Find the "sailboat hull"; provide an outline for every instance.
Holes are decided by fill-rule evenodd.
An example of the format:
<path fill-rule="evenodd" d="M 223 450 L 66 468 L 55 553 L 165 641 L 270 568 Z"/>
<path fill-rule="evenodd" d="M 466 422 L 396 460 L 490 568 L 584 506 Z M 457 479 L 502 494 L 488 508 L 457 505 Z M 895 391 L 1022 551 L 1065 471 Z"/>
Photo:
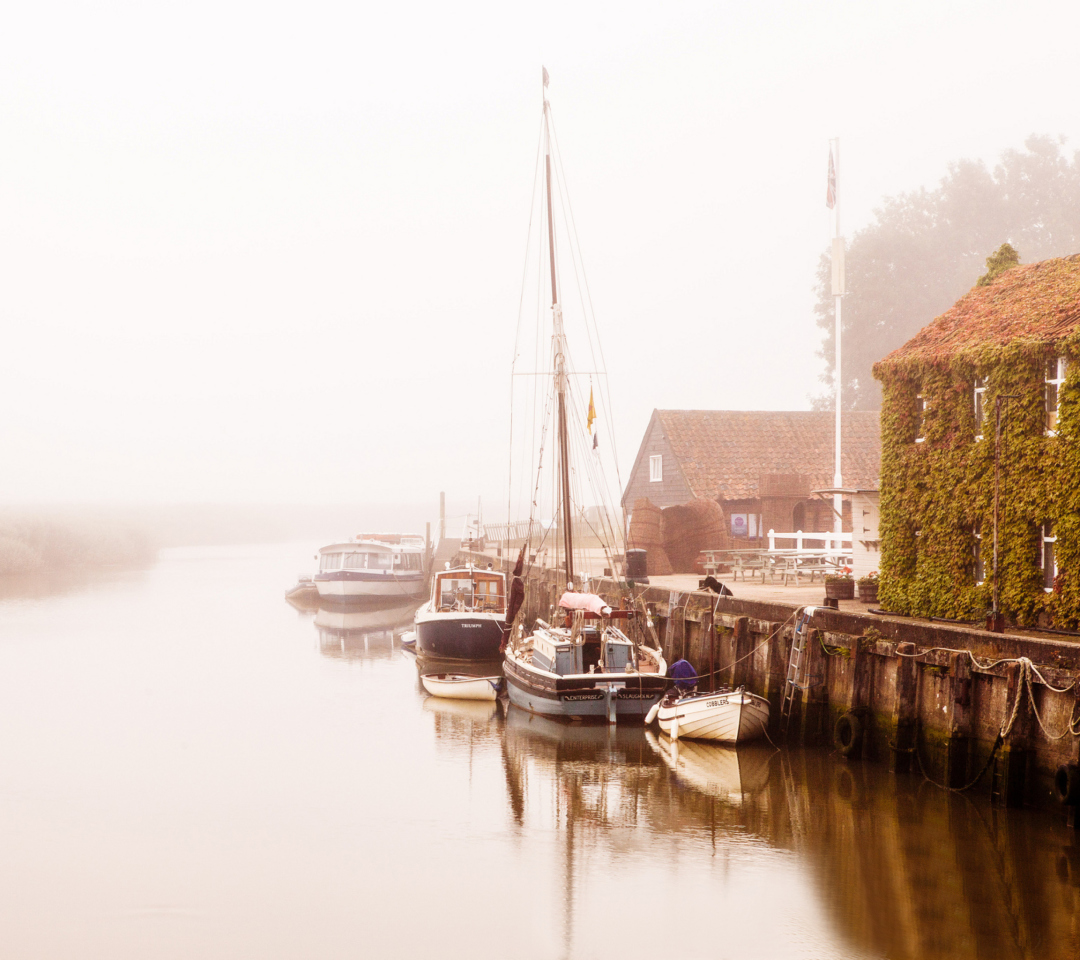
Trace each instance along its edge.
<path fill-rule="evenodd" d="M 574 718 L 610 718 L 613 707 L 616 719 L 642 723 L 650 708 L 663 696 L 668 684 L 666 677 L 647 674 L 602 674 L 553 678 L 507 658 L 504 667 L 509 699 L 515 705 L 536 714 L 553 717 Z"/>

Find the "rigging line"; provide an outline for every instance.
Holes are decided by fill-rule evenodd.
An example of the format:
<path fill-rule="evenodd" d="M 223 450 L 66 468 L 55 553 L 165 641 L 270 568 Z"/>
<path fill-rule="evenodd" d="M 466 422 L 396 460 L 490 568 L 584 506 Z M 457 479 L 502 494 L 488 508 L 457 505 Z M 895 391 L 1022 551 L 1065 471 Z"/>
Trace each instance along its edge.
<path fill-rule="evenodd" d="M 526 421 L 528 428 L 520 438 L 519 462 L 521 466 L 519 477 L 519 503 L 532 488 L 531 480 L 538 468 L 537 423 L 540 414 L 539 383 L 533 382 L 531 401 L 527 391 L 523 399 L 526 409 Z M 541 229 L 540 242 L 536 245 L 537 291 L 533 329 L 532 361 L 535 366 L 540 355 L 543 332 L 541 298 L 544 257 L 544 237 Z M 542 194 L 538 200 L 534 189 L 533 204 L 533 214 L 537 205 L 542 205 Z M 531 517 L 534 508 L 535 490 L 529 496 Z M 539 157 L 537 163 L 537 173 L 534 182 L 538 182 L 539 172 Z M 541 139 L 543 128 L 541 124 Z M 542 448 L 539 455 L 542 458 Z"/>
<path fill-rule="evenodd" d="M 543 137 L 541 126 L 541 133 L 537 143 L 537 151 L 534 163 L 534 180 L 530 194 L 529 213 L 521 289 L 519 301 L 518 320 L 515 332 L 514 353 L 512 369 L 516 367 L 518 352 L 528 269 L 530 250 L 532 243 L 532 229 L 536 206 L 535 200 L 540 168 L 539 160 Z"/>
<path fill-rule="evenodd" d="M 589 307 L 589 311 L 596 334 L 597 349 L 600 356 L 600 365 L 605 371 L 606 404 L 608 409 L 612 451 L 620 490 L 622 489 L 621 474 L 615 438 L 614 421 L 614 407 L 611 399 L 610 382 L 606 373 L 606 361 L 601 340 L 599 336 L 599 327 L 597 322 L 586 271 L 582 261 L 582 278 Z M 562 168 L 561 153 L 553 131 L 554 122 L 549 104 L 549 114 L 551 118 L 552 136 L 560 180 L 566 193 L 567 203 L 569 211 L 569 224 L 574 244 L 580 252 L 580 245 L 567 181 Z"/>
<path fill-rule="evenodd" d="M 539 159 L 542 142 L 542 126 L 541 134 L 538 138 L 536 156 L 534 163 L 534 179 L 530 194 L 528 222 L 517 324 L 515 332 L 514 349 L 511 371 L 509 414 L 509 436 L 508 453 L 510 460 L 507 477 L 508 489 L 507 520 L 509 537 L 509 525 L 512 521 L 513 481 L 512 461 L 513 453 L 514 372 L 517 364 L 524 307 L 524 303 L 532 237 L 532 225 L 536 207 L 535 198 L 539 174 Z M 509 538 L 506 547 L 509 554 Z"/>

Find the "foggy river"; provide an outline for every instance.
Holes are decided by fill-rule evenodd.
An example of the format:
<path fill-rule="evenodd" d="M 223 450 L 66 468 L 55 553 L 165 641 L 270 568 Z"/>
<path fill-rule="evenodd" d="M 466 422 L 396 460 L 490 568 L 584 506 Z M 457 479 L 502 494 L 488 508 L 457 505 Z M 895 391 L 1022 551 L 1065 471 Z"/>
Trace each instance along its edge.
<path fill-rule="evenodd" d="M 383 620 L 297 613 L 282 593 L 311 563 L 311 544 L 166 551 L 152 569 L 8 591 L 0 601 L 0 951 L 4 958 L 568 958 L 1075 957 L 1080 951 L 1080 843 L 1058 815 L 1002 810 L 821 752 L 777 752 L 767 745 L 740 751 L 664 740 L 640 729 L 566 726 L 511 710 L 426 699 L 398 640 L 410 617 L 399 608 Z"/>

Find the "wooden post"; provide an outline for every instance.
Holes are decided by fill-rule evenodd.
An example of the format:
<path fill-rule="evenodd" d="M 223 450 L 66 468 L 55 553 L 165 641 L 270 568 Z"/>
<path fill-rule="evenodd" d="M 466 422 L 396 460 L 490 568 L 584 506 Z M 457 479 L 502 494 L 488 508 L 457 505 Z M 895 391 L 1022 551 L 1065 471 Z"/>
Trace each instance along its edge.
<path fill-rule="evenodd" d="M 992 800 L 1007 807 L 1023 806 L 1028 762 L 1028 740 L 1030 733 L 1030 709 L 1027 692 L 1023 682 L 1023 667 L 1018 662 L 1006 665 L 1007 682 L 1004 709 L 1006 717 L 1011 716 L 1016 698 L 1020 698 L 1017 714 L 1010 735 L 999 749 L 994 777 L 1000 785 L 997 791 L 991 786 Z"/>
<path fill-rule="evenodd" d="M 949 672 L 951 679 L 949 701 L 947 705 L 947 723 L 946 782 L 953 788 L 962 787 L 969 779 L 972 702 L 971 658 L 966 654 L 951 654 Z"/>
<path fill-rule="evenodd" d="M 771 710 L 778 718 L 785 684 L 790 648 L 785 643 L 783 626 L 778 623 L 768 623 L 770 640 L 767 649 L 767 660 L 764 695 L 770 702 Z"/>
<path fill-rule="evenodd" d="M 871 701 L 873 669 L 872 653 L 863 649 L 863 638 L 855 636 L 852 651 L 852 676 L 849 706 L 849 711 L 860 719 L 863 729 L 857 750 L 850 755 L 851 758 L 861 758 L 866 752 L 866 744 L 869 732 L 868 727 Z"/>
<path fill-rule="evenodd" d="M 716 689 L 717 685 L 715 674 L 715 631 L 713 623 L 713 616 L 710 610 L 703 614 L 700 626 L 702 652 L 704 656 L 706 639 L 708 646 L 708 667 L 709 675 L 707 690 L 712 691 Z"/>
<path fill-rule="evenodd" d="M 894 682 L 892 718 L 895 734 L 894 750 L 892 752 L 892 766 L 898 772 L 904 772 L 910 769 L 912 757 L 911 751 L 916 745 L 916 729 L 918 686 L 918 661 L 914 659 L 915 647 L 914 643 L 902 643 L 897 646 L 898 653 L 905 653 L 910 655 L 897 657 L 895 678 Z"/>
<path fill-rule="evenodd" d="M 822 718 L 825 714 L 828 700 L 827 669 L 827 658 L 822 648 L 820 631 L 815 628 L 808 633 L 804 650 L 804 663 L 803 682 L 806 686 L 797 697 L 800 703 L 798 734 L 798 742 L 805 743 L 821 739 Z"/>
<path fill-rule="evenodd" d="M 735 624 L 733 642 L 734 662 L 732 668 L 732 676 L 731 684 L 734 689 L 746 684 L 750 666 L 747 656 L 752 648 L 749 627 L 749 617 L 738 617 Z"/>

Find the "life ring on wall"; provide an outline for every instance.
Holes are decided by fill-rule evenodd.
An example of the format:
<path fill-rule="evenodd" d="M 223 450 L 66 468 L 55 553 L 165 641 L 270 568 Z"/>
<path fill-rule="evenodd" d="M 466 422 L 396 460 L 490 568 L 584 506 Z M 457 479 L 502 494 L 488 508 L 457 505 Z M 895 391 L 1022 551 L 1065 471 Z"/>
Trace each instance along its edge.
<path fill-rule="evenodd" d="M 838 718 L 834 726 L 833 737 L 834 745 L 841 755 L 847 757 L 855 754 L 861 745 L 862 733 L 862 726 L 858 717 L 850 713 L 845 713 Z"/>
<path fill-rule="evenodd" d="M 1070 763 L 1061 765 L 1055 773 L 1055 792 L 1059 801 L 1063 804 L 1070 805 L 1080 805 L 1080 767 L 1076 764 Z"/>

